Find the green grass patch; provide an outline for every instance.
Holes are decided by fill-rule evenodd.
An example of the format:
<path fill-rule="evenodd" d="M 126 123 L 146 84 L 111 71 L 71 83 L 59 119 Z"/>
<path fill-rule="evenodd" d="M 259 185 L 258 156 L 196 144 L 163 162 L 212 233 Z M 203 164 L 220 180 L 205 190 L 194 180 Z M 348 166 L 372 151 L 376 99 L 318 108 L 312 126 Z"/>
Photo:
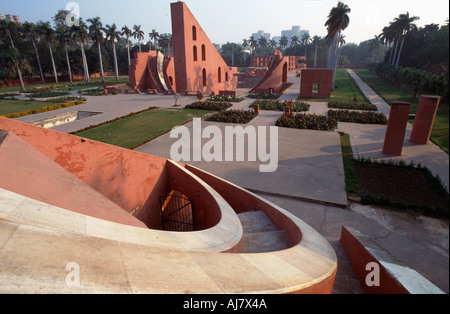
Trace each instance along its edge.
<path fill-rule="evenodd" d="M 414 91 L 410 88 L 405 91 L 405 87 L 398 88 L 398 86 L 392 84 L 382 79 L 375 73 L 365 69 L 359 69 L 353 71 L 365 82 L 381 97 L 390 105 L 393 101 L 403 101 L 411 103 L 411 112 L 412 114 L 416 113 L 420 97 L 420 93 L 415 100 L 414 98 Z M 431 136 L 431 140 L 435 143 L 448 154 L 449 152 L 449 104 L 447 100 L 440 103 L 435 122 Z"/>
<path fill-rule="evenodd" d="M 30 110 L 34 110 L 45 107 L 52 106 L 55 104 L 52 102 L 41 101 L 19 100 L 0 100 L 0 115 L 7 115 L 15 113 L 25 112 Z"/>
<path fill-rule="evenodd" d="M 81 132 L 75 133 L 78 136 L 94 140 L 129 149 L 135 148 L 169 131 L 174 127 L 185 123 L 196 117 L 202 117 L 212 112 L 210 111 L 179 109 L 157 109 L 153 110 L 149 110 L 121 119 Z"/>
<path fill-rule="evenodd" d="M 359 196 L 359 190 L 360 190 L 358 177 L 355 170 L 354 165 L 355 161 L 353 155 L 353 153 L 350 141 L 350 136 L 347 134 L 341 133 L 340 139 L 344 166 L 345 180 L 346 192 L 348 196 L 356 197 Z"/>

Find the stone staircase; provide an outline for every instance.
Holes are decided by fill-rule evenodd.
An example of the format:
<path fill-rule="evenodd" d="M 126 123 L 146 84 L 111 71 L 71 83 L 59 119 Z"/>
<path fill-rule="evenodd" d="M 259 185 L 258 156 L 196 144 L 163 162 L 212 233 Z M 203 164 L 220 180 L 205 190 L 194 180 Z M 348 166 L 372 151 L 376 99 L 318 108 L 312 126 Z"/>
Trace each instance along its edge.
<path fill-rule="evenodd" d="M 284 230 L 278 230 L 264 212 L 260 211 L 251 211 L 237 214 L 241 222 L 243 229 L 244 246 L 243 253 L 262 253 L 283 250 L 291 247 L 291 243 L 287 234 Z"/>

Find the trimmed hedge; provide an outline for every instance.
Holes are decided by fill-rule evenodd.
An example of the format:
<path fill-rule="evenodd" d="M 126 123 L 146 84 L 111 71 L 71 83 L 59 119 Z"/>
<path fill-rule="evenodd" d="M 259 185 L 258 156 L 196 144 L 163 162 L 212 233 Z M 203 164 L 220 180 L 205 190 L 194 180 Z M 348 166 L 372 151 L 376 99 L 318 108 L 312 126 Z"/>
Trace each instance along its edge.
<path fill-rule="evenodd" d="M 286 101 L 282 102 L 277 100 L 258 100 L 253 102 L 250 106 L 250 108 L 254 108 L 255 105 L 259 105 L 261 110 L 263 110 L 284 111 L 286 106 L 290 106 L 292 112 L 302 112 L 309 111 L 310 109 L 310 105 L 306 103 L 299 101 Z"/>
<path fill-rule="evenodd" d="M 212 111 L 222 111 L 231 108 L 233 105 L 231 103 L 223 102 L 206 102 L 198 101 L 186 106 L 185 105 L 185 109 L 209 110 Z"/>
<path fill-rule="evenodd" d="M 211 101 L 226 102 L 239 102 L 243 101 L 243 99 L 238 97 L 233 96 L 221 95 L 214 95 L 216 96 L 212 96 L 206 100 L 207 102 Z"/>
<path fill-rule="evenodd" d="M 254 94 L 248 94 L 247 97 L 255 99 L 277 99 L 282 95 L 280 94 L 267 94 L 261 93 L 257 94 L 258 93 Z"/>
<path fill-rule="evenodd" d="M 228 110 L 226 111 L 222 111 L 216 114 L 209 116 L 205 118 L 205 121 L 211 121 L 231 123 L 246 124 L 252 120 L 258 115 L 255 111 L 251 110 L 252 111 L 236 110 Z"/>
<path fill-rule="evenodd" d="M 279 118 L 276 123 L 276 126 L 281 127 L 296 128 L 300 129 L 323 130 L 332 130 L 338 126 L 336 120 L 321 115 L 299 114 L 291 114 L 289 115 L 284 115 Z"/>
<path fill-rule="evenodd" d="M 366 124 L 375 124 L 388 125 L 388 120 L 386 115 L 380 113 L 368 112 L 363 112 L 344 110 L 328 110 L 328 117 L 335 120 L 342 122 L 346 122 Z"/>
<path fill-rule="evenodd" d="M 23 112 L 19 113 L 15 113 L 7 115 L 2 116 L 7 118 L 11 118 L 10 119 L 31 115 L 46 112 L 58 110 L 64 108 L 80 105 L 85 103 L 84 101 L 80 100 L 78 100 L 78 101 L 51 106 L 30 110 Z"/>
<path fill-rule="evenodd" d="M 378 111 L 378 109 L 376 105 L 365 103 L 359 103 L 361 104 L 355 103 L 335 102 L 331 102 L 329 103 L 328 104 L 328 108 L 337 109 L 342 109 L 359 110 L 374 111 Z"/>

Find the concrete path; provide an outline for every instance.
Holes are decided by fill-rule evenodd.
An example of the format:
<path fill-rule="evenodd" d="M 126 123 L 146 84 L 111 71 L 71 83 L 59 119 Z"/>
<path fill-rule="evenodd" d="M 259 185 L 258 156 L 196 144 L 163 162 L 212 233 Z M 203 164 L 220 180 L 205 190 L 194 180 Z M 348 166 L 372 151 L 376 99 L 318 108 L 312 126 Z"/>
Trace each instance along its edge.
<path fill-rule="evenodd" d="M 350 135 L 352 147 L 356 158 L 360 157 L 369 158 L 375 160 L 387 160 L 391 159 L 396 161 L 403 160 L 409 163 L 411 161 L 417 164 L 420 163 L 430 169 L 434 174 L 439 176 L 446 187 L 449 191 L 449 155 L 442 151 L 438 146 L 431 142 L 426 145 L 419 145 L 411 143 L 409 140 L 412 129 L 412 124 L 408 123 L 401 157 L 385 155 L 382 152 L 386 131 L 386 126 L 362 124 L 346 123 L 340 122 L 338 125 L 339 131 L 344 132 Z M 347 70 L 359 85 L 361 89 L 369 99 L 378 107 L 379 111 L 388 115 L 390 108 L 374 91 L 355 74 L 352 70 Z"/>

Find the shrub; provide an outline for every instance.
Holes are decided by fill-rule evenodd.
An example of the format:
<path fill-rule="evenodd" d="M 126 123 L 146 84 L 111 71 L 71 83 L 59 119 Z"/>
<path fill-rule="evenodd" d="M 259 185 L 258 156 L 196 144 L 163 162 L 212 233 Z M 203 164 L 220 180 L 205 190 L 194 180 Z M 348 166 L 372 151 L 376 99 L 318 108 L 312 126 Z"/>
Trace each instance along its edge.
<path fill-rule="evenodd" d="M 222 111 L 231 108 L 233 105 L 231 103 L 221 102 L 206 102 L 198 101 L 196 102 L 186 106 L 185 109 L 192 109 L 205 110 L 218 111 Z"/>
<path fill-rule="evenodd" d="M 328 110 L 328 117 L 335 120 L 343 122 L 347 122 L 367 124 L 380 124 L 385 125 L 388 123 L 388 119 L 384 114 L 371 112 L 362 112 L 343 110 Z"/>
<path fill-rule="evenodd" d="M 321 130 L 331 130 L 337 127 L 337 123 L 334 119 L 319 115 L 301 114 L 291 114 L 289 115 L 284 115 L 279 118 L 276 123 L 276 126 L 281 127 L 285 127 L 302 129 Z"/>
<path fill-rule="evenodd" d="M 91 89 L 82 91 L 82 94 L 88 96 L 101 96 L 105 95 L 104 89 L 103 88 L 99 88 L 97 89 Z"/>
<path fill-rule="evenodd" d="M 55 92 L 49 91 L 51 92 L 41 92 L 32 94 L 28 97 L 37 98 L 47 98 L 54 97 L 67 96 L 71 94 L 68 92 Z"/>
<path fill-rule="evenodd" d="M 361 104 L 355 103 L 335 102 L 332 102 L 328 103 L 328 108 L 341 109 L 363 110 L 372 111 L 378 111 L 378 109 L 376 105 L 365 103 L 359 103 Z"/>
<path fill-rule="evenodd" d="M 255 99 L 277 99 L 282 95 L 278 94 L 270 94 L 261 93 L 257 94 L 248 94 L 247 97 Z"/>
<path fill-rule="evenodd" d="M 206 101 L 211 101 L 228 102 L 240 102 L 244 99 L 237 97 L 233 96 L 221 95 L 216 95 L 211 97 Z"/>
<path fill-rule="evenodd" d="M 211 121 L 231 123 L 247 124 L 249 122 L 253 119 L 258 115 L 255 111 L 251 110 L 252 111 L 236 110 L 228 110 L 226 111 L 222 111 L 218 113 L 205 118 L 206 121 Z"/>
<path fill-rule="evenodd" d="M 68 107 L 80 105 L 85 103 L 84 101 L 80 100 L 77 101 L 63 104 L 61 104 L 53 106 L 45 107 L 40 108 L 26 111 L 25 112 L 9 114 L 10 115 L 5 115 L 4 117 L 12 119 L 29 115 L 40 113 L 57 110 Z"/>
<path fill-rule="evenodd" d="M 290 106 L 292 112 L 298 112 L 309 111 L 310 109 L 310 105 L 306 103 L 299 101 L 287 101 L 281 102 L 277 100 L 258 100 L 254 102 L 250 106 L 252 109 L 255 105 L 259 105 L 261 110 L 263 110 L 284 111 L 286 106 Z"/>

